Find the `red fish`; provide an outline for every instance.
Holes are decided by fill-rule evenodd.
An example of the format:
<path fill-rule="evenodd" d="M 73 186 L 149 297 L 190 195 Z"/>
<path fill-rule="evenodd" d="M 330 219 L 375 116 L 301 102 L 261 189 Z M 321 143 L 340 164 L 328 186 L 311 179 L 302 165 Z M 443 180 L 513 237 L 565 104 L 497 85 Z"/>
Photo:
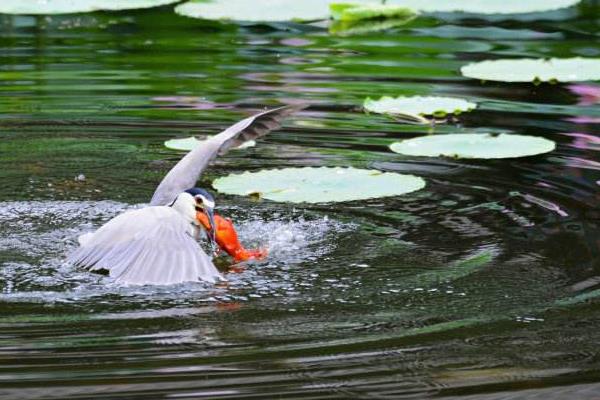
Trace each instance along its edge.
<path fill-rule="evenodd" d="M 214 221 L 216 228 L 215 238 L 219 247 L 233 258 L 235 262 L 240 262 L 252 259 L 262 260 L 268 255 L 268 251 L 266 248 L 246 250 L 239 241 L 237 233 L 231 221 L 217 214 L 214 214 Z M 211 230 L 209 220 L 205 213 L 201 212 L 197 212 L 197 218 L 208 232 Z"/>

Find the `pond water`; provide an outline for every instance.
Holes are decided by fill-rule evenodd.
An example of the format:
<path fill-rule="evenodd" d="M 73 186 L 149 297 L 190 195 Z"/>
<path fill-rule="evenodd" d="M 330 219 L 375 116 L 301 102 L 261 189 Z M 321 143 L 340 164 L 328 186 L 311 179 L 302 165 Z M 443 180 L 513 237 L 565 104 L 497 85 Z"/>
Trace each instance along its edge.
<path fill-rule="evenodd" d="M 388 399 L 436 397 L 478 399 L 592 398 L 600 389 L 600 303 L 600 212 L 598 208 L 600 176 L 600 100 L 566 84 L 487 83 L 460 77 L 460 66 L 476 60 L 511 57 L 598 57 L 599 1 L 583 1 L 579 6 L 545 14 L 544 19 L 465 17 L 458 14 L 428 15 L 394 30 L 351 36 L 332 36 L 319 24 L 236 25 L 202 21 L 175 15 L 169 7 L 148 10 L 47 17 L 0 16 L 0 397 L 5 399 L 148 398 L 353 398 Z M 228 285 L 189 284 L 169 287 L 123 287 L 63 262 L 79 234 L 92 230 L 119 213 L 147 202 L 161 178 L 182 154 L 163 147 L 164 140 L 201 133 L 212 134 L 258 109 L 301 100 L 313 104 L 252 148 L 222 156 L 198 184 L 204 186 L 229 173 L 273 167 L 350 166 L 419 175 L 427 180 L 427 188 L 403 196 L 335 204 L 295 205 L 218 195 L 219 212 L 234 218 L 244 243 L 269 246 L 271 257 L 228 276 Z M 557 141 L 557 150 L 544 155 L 508 160 L 467 160 L 411 157 L 392 153 L 387 146 L 400 139 L 435 134 L 472 132 L 528 134 Z M 446 124 L 431 126 L 406 124 L 381 115 L 366 115 L 359 109 L 365 97 L 427 95 L 464 97 L 479 103 L 479 108 Z M 600 91 L 600 84 L 588 83 L 592 90 Z"/>

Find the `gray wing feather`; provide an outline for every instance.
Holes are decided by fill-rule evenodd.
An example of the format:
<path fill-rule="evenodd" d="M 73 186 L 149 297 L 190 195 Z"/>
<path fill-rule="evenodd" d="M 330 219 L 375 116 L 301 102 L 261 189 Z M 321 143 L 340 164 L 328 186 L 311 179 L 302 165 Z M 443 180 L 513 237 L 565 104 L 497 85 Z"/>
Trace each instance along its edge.
<path fill-rule="evenodd" d="M 179 193 L 195 186 L 201 174 L 212 160 L 219 154 L 223 154 L 232 147 L 238 146 L 247 141 L 256 139 L 279 127 L 282 120 L 291 114 L 308 106 L 304 104 L 277 108 L 260 113 L 240 121 L 219 134 L 204 142 L 185 156 L 172 168 L 161 182 L 154 193 L 150 205 L 169 205 Z"/>
<path fill-rule="evenodd" d="M 144 209 L 128 212 L 116 217 L 86 239 L 85 243 L 69 256 L 69 261 L 76 265 L 85 267 L 92 271 L 107 270 L 116 282 L 128 284 L 158 284 L 163 285 L 202 280 L 212 282 L 223 279 L 221 275 L 199 245 L 189 234 L 188 223 L 169 207 L 150 207 Z"/>

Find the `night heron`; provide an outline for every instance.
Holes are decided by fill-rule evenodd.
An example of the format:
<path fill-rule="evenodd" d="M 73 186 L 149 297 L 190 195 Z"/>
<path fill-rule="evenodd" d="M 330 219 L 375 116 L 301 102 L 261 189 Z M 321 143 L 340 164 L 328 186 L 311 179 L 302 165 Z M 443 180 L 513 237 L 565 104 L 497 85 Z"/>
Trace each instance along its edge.
<path fill-rule="evenodd" d="M 79 239 L 80 247 L 67 258 L 74 265 L 84 267 L 91 271 L 106 271 L 117 282 L 127 284 L 154 284 L 165 285 L 193 281 L 215 282 L 224 278 L 200 246 L 197 240 L 204 229 L 213 249 L 220 247 L 238 260 L 261 256 L 261 252 L 247 251 L 237 244 L 237 236 L 231 222 L 214 214 L 215 200 L 208 191 L 194 187 L 201 174 L 216 156 L 247 141 L 258 138 L 279 127 L 282 119 L 306 106 L 300 105 L 282 107 L 260 113 L 239 122 L 217 135 L 204 141 L 179 161 L 167 174 L 156 189 L 148 207 L 129 211 L 115 217 L 94 232 L 82 235 Z"/>

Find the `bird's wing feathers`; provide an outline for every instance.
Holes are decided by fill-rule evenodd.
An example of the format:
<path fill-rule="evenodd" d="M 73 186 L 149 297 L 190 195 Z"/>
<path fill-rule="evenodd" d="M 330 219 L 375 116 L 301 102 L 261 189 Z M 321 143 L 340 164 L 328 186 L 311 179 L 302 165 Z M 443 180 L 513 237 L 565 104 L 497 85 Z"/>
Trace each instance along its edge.
<path fill-rule="evenodd" d="M 282 120 L 291 114 L 306 107 L 306 105 L 296 105 L 277 108 L 260 113 L 240 121 L 219 134 L 204 142 L 181 159 L 169 172 L 161 182 L 154 193 L 150 205 L 168 205 L 175 199 L 178 194 L 194 186 L 202 173 L 213 159 L 219 154 L 223 154 L 229 149 L 240 145 L 246 141 L 258 138 L 279 127 Z"/>
<path fill-rule="evenodd" d="M 151 207 L 129 212 L 116 217 L 86 239 L 82 245 L 69 256 L 69 261 L 76 265 L 86 267 L 92 271 L 107 270 L 116 282 L 128 284 L 159 284 L 164 285 L 201 280 L 213 282 L 223 278 L 210 259 L 194 239 L 188 233 L 190 226 L 176 211 L 166 207 Z"/>
<path fill-rule="evenodd" d="M 216 156 L 246 141 L 256 139 L 279 127 L 282 120 L 290 114 L 306 107 L 306 104 L 282 107 L 260 113 L 239 122 L 219 134 L 208 140 L 185 156 L 169 171 L 156 190 L 151 201 L 151 207 L 124 213 L 114 218 L 92 234 L 83 235 L 80 239 L 80 247 L 69 256 L 69 261 L 76 265 L 86 267 L 90 270 L 106 270 L 118 282 L 129 284 L 170 284 L 202 280 L 212 282 L 223 278 L 209 258 L 190 234 L 191 225 L 180 216 L 178 212 L 169 207 L 164 207 L 172 202 L 178 194 L 194 186 L 203 171 Z"/>

